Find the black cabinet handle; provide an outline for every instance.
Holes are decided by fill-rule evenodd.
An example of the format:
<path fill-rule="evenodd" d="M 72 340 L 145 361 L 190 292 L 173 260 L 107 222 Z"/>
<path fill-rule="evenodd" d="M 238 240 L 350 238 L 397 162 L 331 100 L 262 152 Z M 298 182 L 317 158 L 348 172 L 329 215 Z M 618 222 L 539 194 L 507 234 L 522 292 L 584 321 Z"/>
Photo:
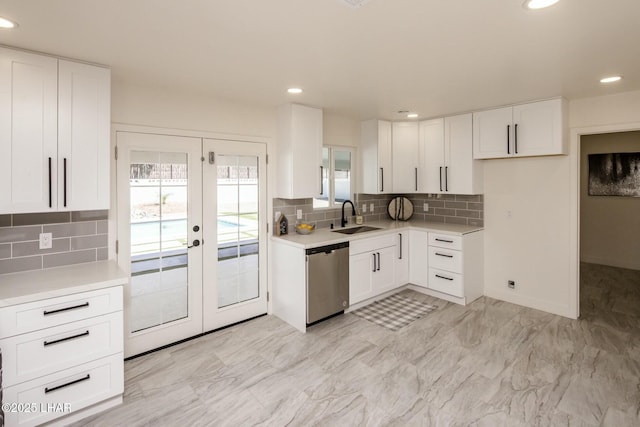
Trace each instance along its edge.
<path fill-rule="evenodd" d="M 453 243 L 453 241 L 451 240 L 447 240 L 443 239 L 435 238 L 436 241 L 448 243 Z"/>
<path fill-rule="evenodd" d="M 516 154 L 518 154 L 518 124 L 515 124 L 515 128 L 514 129 L 515 133 L 514 137 L 515 153 Z"/>
<path fill-rule="evenodd" d="M 375 253 L 372 253 L 373 259 L 373 270 L 371 271 L 376 272 L 376 257 Z"/>
<path fill-rule="evenodd" d="M 77 309 L 89 307 L 89 302 L 86 302 L 81 304 L 64 308 L 52 310 L 47 310 L 43 311 L 43 315 L 45 316 L 53 314 L 55 314 L 67 311 Z"/>
<path fill-rule="evenodd" d="M 453 255 L 451 255 L 439 253 L 436 252 L 435 255 L 443 257 L 452 258 L 453 258 Z"/>
<path fill-rule="evenodd" d="M 418 168 L 415 168 L 415 190 L 417 193 L 418 189 Z"/>
<path fill-rule="evenodd" d="M 51 341 L 44 341 L 43 344 L 45 347 L 51 345 L 60 343 L 74 339 L 86 336 L 89 336 L 90 332 L 87 330 L 85 332 L 71 336 Z"/>
<path fill-rule="evenodd" d="M 67 158 L 64 158 L 63 161 L 63 202 L 65 208 L 67 205 Z"/>
<path fill-rule="evenodd" d="M 449 280 L 449 281 L 453 281 L 455 279 L 447 277 L 436 274 L 435 277 L 442 279 Z"/>
<path fill-rule="evenodd" d="M 400 248 L 399 255 L 399 259 L 402 259 L 402 240 L 403 238 L 402 233 L 399 233 L 399 250 Z"/>
<path fill-rule="evenodd" d="M 510 125 L 507 125 L 507 154 L 510 154 Z"/>
<path fill-rule="evenodd" d="M 90 374 L 87 374 L 86 376 L 69 382 L 58 386 L 52 387 L 51 388 L 47 387 L 45 389 L 45 394 L 76 384 L 90 379 Z"/>
<path fill-rule="evenodd" d="M 52 159 L 50 156 L 48 159 L 48 181 L 49 201 L 49 206 L 51 209 L 52 205 Z"/>
<path fill-rule="evenodd" d="M 445 167 L 445 191 L 449 191 L 448 188 L 448 167 L 449 166 Z"/>
<path fill-rule="evenodd" d="M 442 167 L 439 168 L 440 172 L 439 176 L 440 180 L 440 191 L 443 191 L 442 186 Z"/>
<path fill-rule="evenodd" d="M 323 195 L 323 166 L 320 166 L 320 185 L 321 183 L 320 190 L 320 195 Z"/>
<path fill-rule="evenodd" d="M 379 191 L 383 192 L 384 190 L 384 178 L 383 169 L 381 166 L 380 170 L 381 178 L 381 190 Z"/>

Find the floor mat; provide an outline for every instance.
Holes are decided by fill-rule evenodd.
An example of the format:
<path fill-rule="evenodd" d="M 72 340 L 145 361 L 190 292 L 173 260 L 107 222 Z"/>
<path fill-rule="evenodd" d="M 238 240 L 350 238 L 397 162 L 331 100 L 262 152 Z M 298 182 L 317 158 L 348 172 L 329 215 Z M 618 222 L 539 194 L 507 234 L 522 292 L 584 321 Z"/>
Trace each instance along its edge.
<path fill-rule="evenodd" d="M 427 304 L 396 294 L 388 297 L 351 312 L 353 314 L 374 323 L 394 331 L 398 330 L 437 308 L 437 306 Z"/>

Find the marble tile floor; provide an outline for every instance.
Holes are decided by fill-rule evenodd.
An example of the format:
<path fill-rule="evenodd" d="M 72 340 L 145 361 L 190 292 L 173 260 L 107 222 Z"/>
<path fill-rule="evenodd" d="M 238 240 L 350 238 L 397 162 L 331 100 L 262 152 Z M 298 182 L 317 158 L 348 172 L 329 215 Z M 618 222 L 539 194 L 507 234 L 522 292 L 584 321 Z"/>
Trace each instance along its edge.
<path fill-rule="evenodd" d="M 640 426 L 640 271 L 582 264 L 581 319 L 576 321 L 484 297 L 466 308 L 407 290 L 402 293 L 440 307 L 396 333 L 349 314 L 313 326 L 303 335 L 274 316 L 267 316 L 126 362 L 124 404 L 76 424 L 95 426 L 255 426 L 389 426 Z"/>

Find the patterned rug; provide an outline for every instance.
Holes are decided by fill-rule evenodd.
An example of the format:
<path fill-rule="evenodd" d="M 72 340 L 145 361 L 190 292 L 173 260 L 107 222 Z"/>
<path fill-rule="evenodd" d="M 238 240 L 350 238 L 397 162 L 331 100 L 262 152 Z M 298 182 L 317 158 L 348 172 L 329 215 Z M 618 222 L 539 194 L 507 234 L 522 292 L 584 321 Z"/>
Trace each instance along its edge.
<path fill-rule="evenodd" d="M 388 297 L 351 312 L 353 314 L 374 323 L 394 331 L 398 330 L 436 309 L 438 307 L 395 294 Z"/>

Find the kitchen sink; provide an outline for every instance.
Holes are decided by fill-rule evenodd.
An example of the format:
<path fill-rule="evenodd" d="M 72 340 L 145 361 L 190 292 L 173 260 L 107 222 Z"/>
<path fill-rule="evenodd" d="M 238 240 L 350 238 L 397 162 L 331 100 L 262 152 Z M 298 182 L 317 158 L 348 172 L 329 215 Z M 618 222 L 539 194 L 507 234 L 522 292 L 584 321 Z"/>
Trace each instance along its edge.
<path fill-rule="evenodd" d="M 350 234 L 348 235 L 359 233 L 371 231 L 379 230 L 382 228 L 367 226 L 359 226 L 355 227 L 336 230 L 332 230 L 335 232 L 343 234 Z"/>

